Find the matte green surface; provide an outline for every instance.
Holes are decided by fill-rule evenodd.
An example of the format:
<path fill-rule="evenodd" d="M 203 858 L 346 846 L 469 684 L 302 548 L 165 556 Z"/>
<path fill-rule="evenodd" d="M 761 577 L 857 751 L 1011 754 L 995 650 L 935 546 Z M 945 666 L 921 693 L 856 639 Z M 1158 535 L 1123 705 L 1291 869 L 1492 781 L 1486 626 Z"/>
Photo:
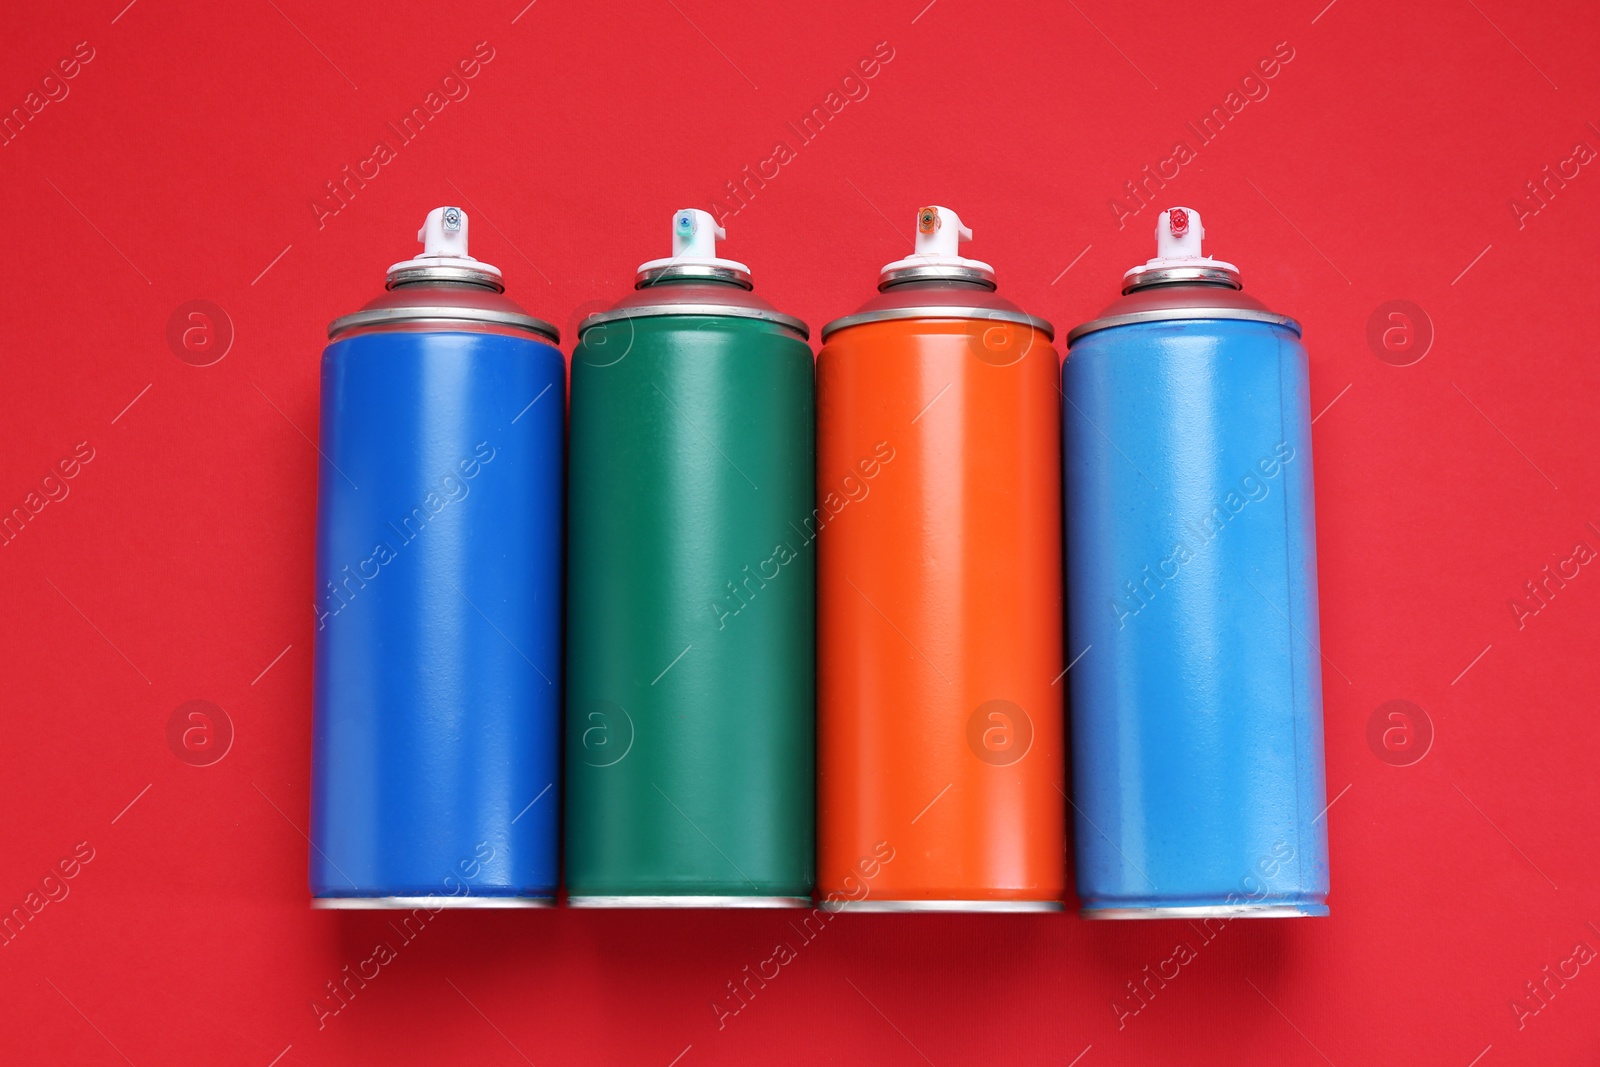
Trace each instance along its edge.
<path fill-rule="evenodd" d="M 807 522 L 814 506 L 813 360 L 808 345 L 772 324 L 727 317 L 675 316 L 638 319 L 585 333 L 573 359 L 569 488 L 566 878 L 569 895 L 698 895 L 809 896 L 814 880 L 814 545 Z"/>

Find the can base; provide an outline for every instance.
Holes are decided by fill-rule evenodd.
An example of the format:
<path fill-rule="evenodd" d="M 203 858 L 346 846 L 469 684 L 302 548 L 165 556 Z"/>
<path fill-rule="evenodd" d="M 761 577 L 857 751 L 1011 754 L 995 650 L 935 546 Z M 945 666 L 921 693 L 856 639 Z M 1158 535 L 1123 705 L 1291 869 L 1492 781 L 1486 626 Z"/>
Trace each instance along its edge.
<path fill-rule="evenodd" d="M 824 899 L 821 904 L 822 909 L 833 912 L 904 913 L 931 912 L 994 914 L 1013 913 L 1042 913 L 1063 911 L 1065 906 L 1059 901 L 922 899 L 912 900 L 865 900 L 857 901 Z"/>
<path fill-rule="evenodd" d="M 554 907 L 554 897 L 491 896 L 475 895 L 420 895 L 414 896 L 326 897 L 314 897 L 311 907 L 318 910 L 410 910 L 425 908 L 430 910 L 451 909 L 501 909 Z"/>
<path fill-rule="evenodd" d="M 1080 909 L 1080 917 L 1087 920 L 1124 920 L 1232 918 L 1291 918 L 1326 917 L 1330 913 L 1326 904 L 1220 904 L 1216 905 L 1138 907 L 1087 907 Z"/>
<path fill-rule="evenodd" d="M 641 894 L 637 895 L 568 895 L 567 906 L 578 908 L 629 908 L 633 909 L 668 908 L 807 908 L 813 905 L 810 897 L 784 896 Z"/>

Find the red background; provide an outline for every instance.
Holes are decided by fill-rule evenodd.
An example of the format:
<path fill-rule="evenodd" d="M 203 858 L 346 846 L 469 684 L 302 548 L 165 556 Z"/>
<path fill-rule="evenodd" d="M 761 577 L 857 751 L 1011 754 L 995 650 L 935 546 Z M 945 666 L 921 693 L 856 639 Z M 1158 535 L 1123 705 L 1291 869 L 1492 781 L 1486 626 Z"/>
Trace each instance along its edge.
<path fill-rule="evenodd" d="M 0 39 L 0 108 L 13 108 L 82 40 L 95 56 L 0 154 L 10 252 L 0 258 L 4 321 L 0 511 L 10 512 L 83 440 L 96 456 L 1 552 L 0 909 L 20 906 L 79 841 L 95 856 L 0 954 L 0 1059 L 8 1063 L 301 1065 L 370 1062 L 730 1064 L 767 1063 L 1392 1063 L 1452 1065 L 1592 1063 L 1600 1046 L 1600 965 L 1585 966 L 1519 1017 L 1512 1000 L 1600 936 L 1595 635 L 1600 579 L 1584 567 L 1519 627 L 1510 599 L 1581 541 L 1600 549 L 1593 425 L 1600 176 L 1590 164 L 1521 220 L 1510 204 L 1541 171 L 1600 143 L 1600 31 L 1592 4 L 1437 3 L 983 4 L 960 0 L 745 5 L 728 0 L 645 0 L 613 7 L 559 0 L 321 6 L 299 0 L 204 5 L 101 0 L 12 10 Z M 869 297 L 879 265 L 906 252 L 917 206 L 952 205 L 978 233 L 968 252 L 997 264 L 1003 293 L 1066 330 L 1111 300 L 1122 270 L 1151 254 L 1154 212 L 1170 201 L 1204 211 L 1212 253 L 1242 265 L 1248 291 L 1304 322 L 1312 370 L 1333 890 L 1330 920 L 1230 924 L 1208 943 L 1186 923 L 1090 924 L 1068 915 L 1029 917 L 844 916 L 719 1030 L 711 1003 L 789 934 L 787 914 L 444 913 L 320 1030 L 310 1002 L 391 933 L 383 916 L 312 913 L 306 895 L 312 548 L 318 358 L 327 321 L 372 297 L 431 206 L 461 202 L 473 215 L 474 252 L 504 268 L 513 297 L 570 329 L 574 311 L 622 294 L 638 261 L 664 254 L 670 211 L 709 204 L 881 43 L 895 58 L 728 223 L 727 254 L 752 263 L 761 293 L 818 327 Z M 1123 229 L 1108 204 L 1147 163 L 1153 165 L 1281 41 L 1295 58 Z M 311 202 L 483 40 L 495 56 L 427 128 L 320 227 Z M 187 766 L 167 745 L 167 719 L 192 698 L 223 706 L 237 738 L 215 766 Z M 204 368 L 179 360 L 166 339 L 169 315 L 195 298 L 221 305 L 236 334 L 225 359 Z M 1368 342 L 1368 318 L 1394 298 L 1419 304 L 1435 335 L 1424 359 L 1394 367 Z M 1373 712 L 1396 698 L 1418 704 L 1435 734 L 1425 759 L 1405 767 L 1367 738 Z M 1113 1003 L 1182 941 L 1197 957 L 1120 1027 Z"/>

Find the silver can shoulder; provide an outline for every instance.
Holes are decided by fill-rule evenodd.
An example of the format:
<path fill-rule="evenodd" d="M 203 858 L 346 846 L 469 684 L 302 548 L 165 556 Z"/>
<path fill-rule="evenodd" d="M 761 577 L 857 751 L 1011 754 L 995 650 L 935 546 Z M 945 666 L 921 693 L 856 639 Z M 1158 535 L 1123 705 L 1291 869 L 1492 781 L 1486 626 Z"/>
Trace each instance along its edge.
<path fill-rule="evenodd" d="M 404 325 L 471 328 L 475 326 L 526 332 L 553 345 L 559 344 L 560 334 L 557 326 L 529 314 L 518 303 L 486 286 L 435 281 L 427 283 L 398 285 L 371 301 L 357 312 L 336 319 L 327 327 L 330 341 L 353 332 Z"/>
<path fill-rule="evenodd" d="M 1073 328 L 1067 336 L 1069 348 L 1087 334 L 1115 327 L 1140 323 L 1208 319 L 1256 321 L 1284 327 L 1301 336 L 1301 325 L 1292 318 L 1273 311 L 1251 296 L 1231 286 L 1200 284 L 1172 284 L 1136 289 L 1118 298 L 1096 318 Z"/>
<path fill-rule="evenodd" d="M 897 284 L 883 290 L 854 313 L 832 321 L 822 328 L 823 343 L 835 332 L 866 323 L 921 318 L 973 320 L 1022 324 L 1038 330 L 1053 342 L 1055 333 L 1053 325 L 1043 318 L 1029 314 L 985 285 L 945 281 L 932 281 L 912 284 Z"/>
<path fill-rule="evenodd" d="M 720 316 L 749 319 L 771 323 L 791 332 L 804 342 L 809 340 L 809 326 L 798 318 L 782 313 L 744 284 L 723 282 L 712 277 L 692 277 L 679 274 L 666 283 L 646 281 L 607 310 L 588 315 L 578 328 L 579 338 L 588 329 L 615 321 L 671 316 Z"/>

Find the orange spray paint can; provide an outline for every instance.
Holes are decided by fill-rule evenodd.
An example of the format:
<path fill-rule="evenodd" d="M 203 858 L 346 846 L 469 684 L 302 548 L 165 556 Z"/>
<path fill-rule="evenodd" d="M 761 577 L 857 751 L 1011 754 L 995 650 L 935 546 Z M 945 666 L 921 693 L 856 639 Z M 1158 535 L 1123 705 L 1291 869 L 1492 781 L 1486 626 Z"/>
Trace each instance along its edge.
<path fill-rule="evenodd" d="M 854 910 L 1032 911 L 1058 909 L 1064 886 L 1064 794 L 1059 360 L 1051 326 L 997 295 L 992 267 L 958 255 L 959 242 L 972 236 L 952 210 L 930 206 L 919 211 L 915 253 L 882 269 L 878 295 L 857 313 L 828 324 L 818 362 L 818 505 L 812 521 L 818 544 L 818 891 L 825 907 Z"/>

